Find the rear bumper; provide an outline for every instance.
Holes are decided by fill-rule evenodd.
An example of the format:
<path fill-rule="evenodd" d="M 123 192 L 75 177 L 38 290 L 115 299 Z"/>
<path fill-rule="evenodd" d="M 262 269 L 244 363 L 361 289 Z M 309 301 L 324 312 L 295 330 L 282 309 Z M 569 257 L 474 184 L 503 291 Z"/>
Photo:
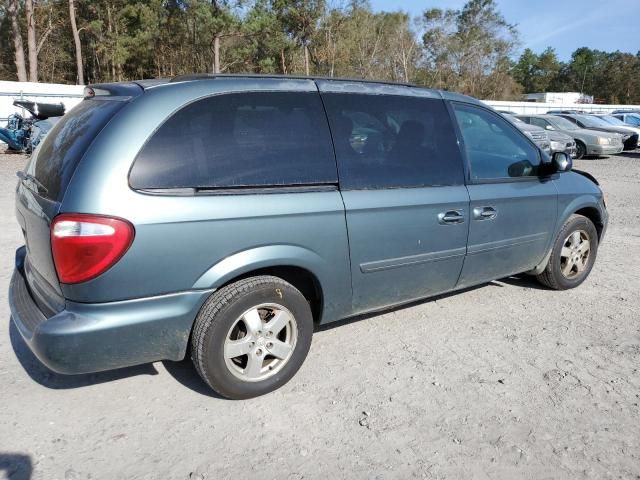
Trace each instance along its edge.
<path fill-rule="evenodd" d="M 154 297 L 98 304 L 86 304 L 67 302 L 64 310 L 48 318 L 39 309 L 32 297 L 21 267 L 24 262 L 24 247 L 16 251 L 16 264 L 9 290 L 9 302 L 13 322 L 29 347 L 41 362 L 56 373 L 77 374 L 95 372 L 163 360 L 180 360 L 184 358 L 192 325 L 199 309 L 212 290 L 202 290 L 170 294 Z"/>

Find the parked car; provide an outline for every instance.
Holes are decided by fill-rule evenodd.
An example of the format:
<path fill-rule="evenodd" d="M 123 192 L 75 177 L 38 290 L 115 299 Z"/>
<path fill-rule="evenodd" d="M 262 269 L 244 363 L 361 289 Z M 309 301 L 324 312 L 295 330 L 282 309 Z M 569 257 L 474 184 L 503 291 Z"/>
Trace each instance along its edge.
<path fill-rule="evenodd" d="M 577 153 L 576 148 L 576 144 L 571 136 L 556 131 L 550 130 L 531 124 L 525 122 L 516 115 L 505 115 L 505 117 L 512 121 L 516 126 L 528 135 L 535 135 L 534 140 L 542 150 L 549 154 L 557 152 L 563 152 L 575 158 Z M 536 138 L 544 140 L 536 142 Z"/>
<path fill-rule="evenodd" d="M 575 140 L 576 146 L 576 158 L 580 159 L 589 155 L 614 155 L 622 152 L 624 147 L 621 136 L 615 133 L 599 132 L 581 128 L 574 123 L 558 115 L 519 115 L 518 118 L 525 122 L 545 129 L 548 131 L 559 132 L 571 136 Z"/>
<path fill-rule="evenodd" d="M 571 157 L 559 152 L 550 159 L 519 129 L 481 102 L 462 95 L 394 84 L 305 78 L 207 75 L 179 77 L 171 81 L 106 84 L 87 88 L 87 97 L 54 126 L 20 175 L 16 193 L 16 216 L 27 245 L 18 249 L 9 295 L 13 323 L 35 355 L 52 370 L 67 374 L 91 372 L 162 360 L 181 360 L 189 354 L 203 380 L 222 396 L 238 399 L 260 395 L 282 386 L 295 374 L 308 353 L 315 324 L 324 324 L 523 272 L 535 275 L 546 287 L 561 290 L 579 286 L 590 273 L 609 220 L 601 189 L 591 175 L 572 170 Z"/>
<path fill-rule="evenodd" d="M 624 113 L 633 113 L 640 114 L 640 109 L 635 108 L 632 108 L 628 109 L 617 109 L 612 111 L 611 113 L 615 114 Z"/>
<path fill-rule="evenodd" d="M 622 121 L 626 124 L 636 127 L 640 127 L 640 113 L 629 112 L 625 112 L 617 113 L 613 112 L 612 116 Z"/>
<path fill-rule="evenodd" d="M 562 110 L 549 110 L 545 113 L 550 114 L 582 114 L 587 113 L 583 110 L 569 109 L 566 109 Z"/>
<path fill-rule="evenodd" d="M 607 114 L 599 114 L 601 115 L 596 115 L 598 118 L 603 120 L 609 124 L 618 127 L 623 128 L 633 133 L 640 135 L 640 127 L 627 124 L 614 116 Z"/>
<path fill-rule="evenodd" d="M 590 130 L 621 134 L 624 145 L 624 150 L 635 150 L 638 145 L 638 135 L 628 129 L 611 125 L 596 116 L 590 115 L 562 114 L 561 116 L 574 123 L 581 128 Z"/>
<path fill-rule="evenodd" d="M 540 149 L 549 155 L 551 154 L 551 148 L 549 136 L 544 129 L 531 125 L 529 125 L 519 119 L 515 116 L 510 114 L 503 114 L 502 115 L 514 124 L 519 129 L 533 140 Z"/>

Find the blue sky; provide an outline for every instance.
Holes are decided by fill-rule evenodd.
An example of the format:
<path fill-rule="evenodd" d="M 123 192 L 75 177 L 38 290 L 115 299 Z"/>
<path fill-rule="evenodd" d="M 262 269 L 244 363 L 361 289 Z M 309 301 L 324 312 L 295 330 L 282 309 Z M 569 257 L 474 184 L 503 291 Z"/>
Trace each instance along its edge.
<path fill-rule="evenodd" d="M 568 60 L 575 49 L 584 46 L 595 49 L 610 51 L 620 50 L 636 54 L 640 49 L 640 0 L 496 0 L 500 11 L 507 21 L 518 26 L 521 44 L 519 52 L 528 47 L 538 53 L 548 46 L 554 47 L 561 60 Z M 403 10 L 417 17 L 424 10 L 434 7 L 459 9 L 465 4 L 465 0 L 370 0 L 374 10 Z"/>

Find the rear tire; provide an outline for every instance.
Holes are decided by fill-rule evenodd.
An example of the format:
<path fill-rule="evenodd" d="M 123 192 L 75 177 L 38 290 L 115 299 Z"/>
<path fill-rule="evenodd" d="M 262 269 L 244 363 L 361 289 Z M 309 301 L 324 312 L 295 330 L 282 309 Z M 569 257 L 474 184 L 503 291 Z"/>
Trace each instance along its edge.
<path fill-rule="evenodd" d="M 193 331 L 191 356 L 196 369 L 204 381 L 217 393 L 229 399 L 247 399 L 268 393 L 284 385 L 295 375 L 306 357 L 310 347 L 313 330 L 313 318 L 308 301 L 294 286 L 275 276 L 258 276 L 241 280 L 226 286 L 212 294 L 202 307 L 196 319 Z"/>
<path fill-rule="evenodd" d="M 581 215 L 574 214 L 565 222 L 556 239 L 545 270 L 535 277 L 544 285 L 555 290 L 564 290 L 577 287 L 587 278 L 595 262 L 598 246 L 597 230 L 591 220 Z"/>

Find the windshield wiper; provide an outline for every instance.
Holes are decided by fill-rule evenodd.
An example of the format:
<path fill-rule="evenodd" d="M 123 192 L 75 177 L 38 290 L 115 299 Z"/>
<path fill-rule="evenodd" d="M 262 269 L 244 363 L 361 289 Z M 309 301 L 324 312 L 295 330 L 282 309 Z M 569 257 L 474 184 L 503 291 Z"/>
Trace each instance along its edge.
<path fill-rule="evenodd" d="M 15 173 L 19 179 L 24 182 L 26 180 L 32 182 L 37 188 L 39 193 L 48 193 L 48 189 L 34 176 L 30 174 L 23 171 L 19 171 Z"/>

